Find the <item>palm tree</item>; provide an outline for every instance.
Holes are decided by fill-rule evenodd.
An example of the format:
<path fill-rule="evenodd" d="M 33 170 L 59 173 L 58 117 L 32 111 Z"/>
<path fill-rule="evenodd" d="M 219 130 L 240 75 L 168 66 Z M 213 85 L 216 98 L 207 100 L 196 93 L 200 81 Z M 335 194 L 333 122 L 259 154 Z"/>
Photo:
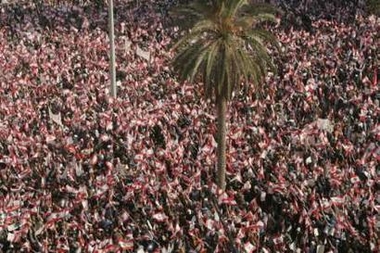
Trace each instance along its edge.
<path fill-rule="evenodd" d="M 172 64 L 181 81 L 188 80 L 192 83 L 198 76 L 203 83 L 206 98 L 214 98 L 217 109 L 217 185 L 224 191 L 226 186 L 225 176 L 226 172 L 226 123 L 227 103 L 231 98 L 234 90 L 248 84 L 253 83 L 258 89 L 269 69 L 274 69 L 271 58 L 266 47 L 267 42 L 277 47 L 277 39 L 270 33 L 258 25 L 265 21 L 275 21 L 275 9 L 269 5 L 261 4 L 251 4 L 246 0 L 194 0 L 189 4 L 176 9 L 173 13 L 185 34 L 172 47 L 175 54 Z"/>

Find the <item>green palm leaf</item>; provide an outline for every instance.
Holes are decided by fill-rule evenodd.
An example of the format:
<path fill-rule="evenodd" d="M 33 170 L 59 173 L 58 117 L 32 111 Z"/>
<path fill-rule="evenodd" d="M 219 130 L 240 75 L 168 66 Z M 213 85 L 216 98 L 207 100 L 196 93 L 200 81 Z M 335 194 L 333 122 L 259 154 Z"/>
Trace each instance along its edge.
<path fill-rule="evenodd" d="M 230 99 L 235 87 L 240 85 L 240 80 L 257 84 L 262 81 L 262 77 L 266 74 L 268 69 L 274 70 L 274 66 L 266 48 L 267 42 L 278 48 L 278 44 L 274 35 L 261 28 L 253 26 L 263 21 L 275 21 L 276 8 L 262 4 L 253 6 L 249 5 L 247 0 L 231 0 L 203 1 L 193 1 L 190 5 L 176 9 L 173 13 L 181 18 L 180 24 L 186 28 L 191 23 L 191 29 L 171 47 L 177 54 L 173 61 L 174 68 L 182 79 L 187 79 L 192 82 L 199 75 L 203 81 L 206 96 L 211 96 L 213 89 L 215 95 L 225 92 L 224 96 Z M 194 16 L 195 20 L 190 18 Z"/>

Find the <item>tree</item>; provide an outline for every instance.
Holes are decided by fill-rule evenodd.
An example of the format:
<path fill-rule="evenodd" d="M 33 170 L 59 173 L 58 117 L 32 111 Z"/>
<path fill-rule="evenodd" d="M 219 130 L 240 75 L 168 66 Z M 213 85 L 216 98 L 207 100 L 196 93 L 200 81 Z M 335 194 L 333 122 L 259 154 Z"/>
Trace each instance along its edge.
<path fill-rule="evenodd" d="M 113 0 L 109 0 L 108 8 L 109 20 L 109 29 L 110 49 L 110 81 L 111 83 L 110 92 L 113 97 L 116 98 L 117 94 L 116 80 L 115 61 L 115 53 L 114 34 L 114 26 L 113 7 Z"/>
<path fill-rule="evenodd" d="M 204 85 L 204 90 L 206 98 L 214 98 L 217 109 L 217 177 L 216 182 L 221 189 L 225 191 L 226 183 L 226 121 L 227 105 L 232 96 L 234 90 L 248 84 L 255 84 L 256 88 L 260 88 L 260 85 L 269 68 L 274 70 L 274 66 L 266 48 L 267 42 L 277 47 L 278 43 L 274 35 L 259 26 L 263 21 L 275 21 L 275 10 L 272 6 L 264 4 L 251 4 L 246 0 L 195 0 L 189 4 L 176 9 L 173 13 L 185 34 L 172 47 L 175 54 L 172 64 L 181 81 L 188 80 L 192 83 L 198 76 Z"/>

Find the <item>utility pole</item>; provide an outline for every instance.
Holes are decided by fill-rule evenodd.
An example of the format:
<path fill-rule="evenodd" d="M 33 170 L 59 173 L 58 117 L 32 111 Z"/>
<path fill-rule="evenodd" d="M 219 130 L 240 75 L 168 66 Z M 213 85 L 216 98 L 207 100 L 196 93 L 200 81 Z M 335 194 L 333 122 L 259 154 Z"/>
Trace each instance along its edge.
<path fill-rule="evenodd" d="M 110 49 L 110 80 L 111 84 L 110 91 L 112 97 L 116 99 L 117 93 L 116 80 L 115 61 L 115 51 L 114 32 L 114 25 L 113 6 L 113 0 L 109 0 L 109 29 Z"/>

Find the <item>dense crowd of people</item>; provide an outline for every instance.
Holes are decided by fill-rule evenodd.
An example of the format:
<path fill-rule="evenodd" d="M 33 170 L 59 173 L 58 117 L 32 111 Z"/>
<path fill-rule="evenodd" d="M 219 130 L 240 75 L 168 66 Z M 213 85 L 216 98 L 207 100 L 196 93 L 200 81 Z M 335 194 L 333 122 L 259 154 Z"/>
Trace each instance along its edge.
<path fill-rule="evenodd" d="M 0 119 L 0 214 L 0 243 L 5 251 L 16 252 L 26 248 L 36 251 L 83 250 L 89 252 L 119 250 L 154 252 L 158 250 L 194 252 L 229 252 L 245 250 L 249 252 L 315 252 L 322 247 L 328 252 L 372 252 L 379 246 L 376 221 L 376 208 L 380 201 L 374 193 L 378 188 L 376 167 L 379 161 L 379 54 L 380 42 L 377 34 L 380 29 L 379 17 L 365 15 L 360 1 L 271 1 L 284 10 L 282 23 L 269 27 L 281 42 L 281 52 L 272 52 L 278 71 L 269 75 L 261 92 L 236 93 L 229 107 L 228 162 L 228 184 L 226 193 L 213 202 L 215 146 L 214 109 L 203 98 L 200 84 L 179 84 L 171 70 L 169 45 L 178 34 L 178 29 L 167 14 L 176 1 L 137 1 L 132 6 L 129 1 L 115 1 L 118 100 L 108 98 L 108 37 L 106 8 L 45 6 L 37 14 L 31 5 L 0 6 Z"/>

